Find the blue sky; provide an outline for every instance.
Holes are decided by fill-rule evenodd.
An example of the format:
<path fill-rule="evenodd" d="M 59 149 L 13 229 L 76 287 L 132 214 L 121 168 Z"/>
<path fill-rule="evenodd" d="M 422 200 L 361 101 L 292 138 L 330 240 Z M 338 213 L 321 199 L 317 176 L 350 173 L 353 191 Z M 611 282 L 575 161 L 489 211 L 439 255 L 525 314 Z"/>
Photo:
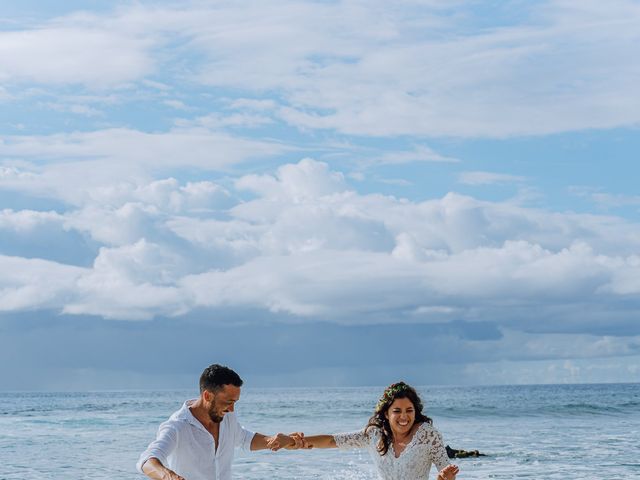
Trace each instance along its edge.
<path fill-rule="evenodd" d="M 189 387 L 204 365 L 217 361 L 231 364 L 253 385 L 380 385 L 401 378 L 416 384 L 472 384 L 637 381 L 640 376 L 640 194 L 637 190 L 640 111 L 640 66 L 636 52 L 640 4 L 636 1 L 483 2 L 426 0 L 389 3 L 373 1 L 263 2 L 26 2 L 0 5 L 0 374 L 3 389 L 164 388 Z"/>

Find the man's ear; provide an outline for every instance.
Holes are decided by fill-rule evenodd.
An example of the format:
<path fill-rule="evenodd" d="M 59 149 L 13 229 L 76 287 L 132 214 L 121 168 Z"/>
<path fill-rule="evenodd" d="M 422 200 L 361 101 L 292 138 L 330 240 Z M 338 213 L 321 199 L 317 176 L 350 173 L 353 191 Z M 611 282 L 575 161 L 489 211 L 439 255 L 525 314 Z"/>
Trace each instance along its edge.
<path fill-rule="evenodd" d="M 213 396 L 213 395 L 210 391 L 206 390 L 204 390 L 202 395 L 205 402 L 209 402 L 212 400 Z"/>

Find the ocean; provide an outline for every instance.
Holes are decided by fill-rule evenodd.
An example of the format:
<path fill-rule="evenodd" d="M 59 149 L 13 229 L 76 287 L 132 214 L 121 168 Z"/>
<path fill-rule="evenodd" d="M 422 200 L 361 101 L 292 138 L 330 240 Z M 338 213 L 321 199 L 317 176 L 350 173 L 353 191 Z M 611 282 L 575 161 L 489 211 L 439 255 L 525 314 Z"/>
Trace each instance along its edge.
<path fill-rule="evenodd" d="M 470 387 L 419 387 L 427 413 L 450 447 L 469 450 L 477 449 L 488 456 L 455 460 L 461 470 L 458 479 L 580 479 L 589 480 L 640 479 L 640 384 L 603 384 L 595 385 L 494 386 Z M 137 457 L 154 437 L 158 426 L 187 399 L 198 395 L 193 391 L 118 391 L 112 392 L 44 393 L 0 393 L 0 480 L 143 479 L 134 469 Z M 300 430 L 309 435 L 357 430 L 366 424 L 383 387 L 341 388 L 280 388 L 262 389 L 245 387 L 236 409 L 241 423 L 250 429 L 267 434 Z M 234 479 L 375 479 L 376 475 L 367 452 L 328 450 L 262 452 L 243 452 L 238 449 L 234 465 Z M 429 478 L 436 478 L 434 467 Z"/>

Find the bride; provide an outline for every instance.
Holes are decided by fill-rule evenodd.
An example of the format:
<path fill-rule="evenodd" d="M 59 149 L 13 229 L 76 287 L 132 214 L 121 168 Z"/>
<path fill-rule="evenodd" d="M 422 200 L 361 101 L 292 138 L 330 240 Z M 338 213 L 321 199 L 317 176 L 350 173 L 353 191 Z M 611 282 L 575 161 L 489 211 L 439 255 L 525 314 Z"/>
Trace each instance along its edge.
<path fill-rule="evenodd" d="M 364 430 L 340 434 L 305 436 L 296 440 L 309 448 L 367 449 L 372 455 L 381 479 L 386 480 L 423 480 L 427 478 L 433 462 L 439 470 L 437 480 L 454 480 L 459 470 L 457 466 L 450 464 L 441 435 L 432 425 L 432 420 L 422 413 L 423 405 L 415 389 L 403 382 L 398 382 L 386 388 L 377 405 L 374 413 Z"/>

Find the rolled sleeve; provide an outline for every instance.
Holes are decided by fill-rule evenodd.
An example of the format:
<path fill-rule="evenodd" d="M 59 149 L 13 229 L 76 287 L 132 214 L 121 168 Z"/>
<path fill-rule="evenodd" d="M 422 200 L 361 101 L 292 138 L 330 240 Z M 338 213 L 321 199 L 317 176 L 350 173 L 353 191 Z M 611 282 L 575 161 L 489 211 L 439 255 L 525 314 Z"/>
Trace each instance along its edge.
<path fill-rule="evenodd" d="M 165 467 L 168 463 L 168 457 L 176 447 L 177 443 L 177 430 L 170 424 L 166 425 L 162 424 L 159 429 L 156 438 L 140 456 L 135 468 L 140 472 L 144 474 L 142 468 L 145 462 L 151 458 L 157 458 Z"/>
<path fill-rule="evenodd" d="M 245 451 L 250 451 L 251 443 L 256 433 L 245 428 L 240 424 L 235 415 L 233 415 L 233 420 L 232 427 L 234 431 L 235 446 L 240 448 Z"/>
<path fill-rule="evenodd" d="M 240 425 L 240 430 L 239 434 L 237 438 L 239 439 L 236 445 L 240 447 L 243 451 L 250 451 L 252 441 L 255 435 L 255 433 L 241 426 Z"/>

